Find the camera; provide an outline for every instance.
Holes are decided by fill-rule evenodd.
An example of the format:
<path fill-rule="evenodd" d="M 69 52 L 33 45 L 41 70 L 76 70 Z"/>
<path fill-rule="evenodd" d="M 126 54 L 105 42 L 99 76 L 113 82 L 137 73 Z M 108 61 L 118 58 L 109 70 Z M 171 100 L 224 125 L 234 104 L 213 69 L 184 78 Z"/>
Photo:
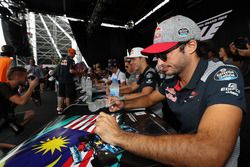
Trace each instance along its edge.
<path fill-rule="evenodd" d="M 28 76 L 28 79 L 33 80 L 37 77 L 32 73 L 31 72 Z"/>
<path fill-rule="evenodd" d="M 34 102 L 36 106 L 41 106 L 41 102 L 40 87 L 39 86 L 35 87 L 35 88 L 32 93 L 31 97 L 33 102 Z M 33 80 L 37 77 L 32 73 L 29 73 L 27 78 L 31 80 Z"/>
<path fill-rule="evenodd" d="M 234 44 L 236 48 L 241 49 L 247 49 L 247 46 L 246 46 L 249 42 L 249 40 L 248 39 L 243 37 L 241 37 L 237 38 L 235 41 L 234 39 Z"/>

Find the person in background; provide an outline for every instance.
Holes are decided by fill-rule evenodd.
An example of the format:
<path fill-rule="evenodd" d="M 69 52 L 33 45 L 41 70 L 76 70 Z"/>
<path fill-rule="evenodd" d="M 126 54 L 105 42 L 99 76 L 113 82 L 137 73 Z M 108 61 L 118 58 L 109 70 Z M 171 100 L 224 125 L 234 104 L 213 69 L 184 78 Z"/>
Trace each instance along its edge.
<path fill-rule="evenodd" d="M 30 60 L 29 58 L 29 64 L 26 68 L 28 73 L 28 75 L 32 75 L 36 76 L 39 80 L 44 78 L 44 75 L 41 67 L 37 65 L 35 65 L 35 61 L 32 57 Z"/>
<path fill-rule="evenodd" d="M 49 71 L 49 67 L 45 66 L 47 67 L 43 68 L 44 82 L 44 90 L 47 90 L 48 86 L 49 73 L 48 75 Z"/>
<path fill-rule="evenodd" d="M 134 71 L 138 72 L 140 75 L 138 81 L 133 83 L 134 84 L 128 85 L 120 86 L 120 91 L 122 95 L 123 93 L 123 98 L 126 100 L 134 99 L 135 98 L 149 94 L 156 88 L 157 80 L 157 74 L 155 70 L 149 66 L 146 60 L 148 57 L 149 56 L 142 55 L 141 52 L 144 49 L 140 47 L 134 47 L 136 48 L 132 48 L 131 51 L 130 55 L 127 56 L 126 59 L 130 59 L 131 62 L 130 63 Z"/>
<path fill-rule="evenodd" d="M 109 68 L 112 73 L 112 75 L 110 79 L 109 78 L 110 82 L 111 83 L 114 78 L 116 78 L 121 86 L 125 85 L 126 83 L 126 78 L 125 73 L 123 73 L 120 69 L 118 64 L 116 60 L 115 59 L 111 61 L 108 65 Z"/>
<path fill-rule="evenodd" d="M 248 53 L 250 49 L 250 44 L 248 38 L 244 37 L 237 37 L 233 42 L 229 44 L 230 51 L 232 52 L 234 61 L 234 65 L 236 65 L 240 68 L 242 75 L 243 73 L 245 87 L 250 87 L 250 54 L 248 54 Z"/>
<path fill-rule="evenodd" d="M 200 57 L 197 53 L 199 49 L 199 41 L 201 38 L 201 31 L 197 24 L 192 20 L 184 16 L 178 15 L 169 18 L 157 25 L 154 37 L 154 44 L 143 50 L 141 54 L 148 55 L 156 55 L 158 58 L 158 63 L 161 62 L 161 69 L 167 75 L 173 75 L 174 77 L 165 81 L 160 85 L 159 90 L 155 90 L 151 94 L 135 99 L 127 101 L 116 101 L 115 105 L 112 106 L 108 109 L 112 112 L 125 108 L 125 109 L 151 106 L 165 99 L 170 109 L 175 115 L 180 123 L 178 134 L 171 134 L 152 136 L 122 131 L 115 120 L 111 115 L 101 112 L 96 121 L 96 126 L 95 133 L 99 135 L 105 142 L 121 147 L 130 152 L 171 166 L 227 166 L 233 167 L 237 166 L 237 160 L 239 153 L 239 140 L 238 136 L 243 113 L 245 111 L 244 85 L 242 76 L 238 68 L 232 65 L 227 65 L 221 62 L 217 62 L 209 61 Z M 110 101 L 117 100 L 117 97 L 112 97 Z"/>
<path fill-rule="evenodd" d="M 219 52 L 219 58 L 226 64 L 233 64 L 233 58 L 230 56 L 232 55 L 229 47 L 220 47 Z"/>
<path fill-rule="evenodd" d="M 130 64 L 135 72 L 139 73 L 140 74 L 137 82 L 135 82 L 130 85 L 128 85 L 120 86 L 120 92 L 124 100 L 129 100 L 133 99 L 147 95 L 151 93 L 156 89 L 158 85 L 157 84 L 159 77 L 157 73 L 154 68 L 150 67 L 148 63 L 147 62 L 148 57 L 140 53 L 144 49 L 140 47 L 134 47 L 133 49 L 132 47 L 130 54 L 126 58 L 131 60 Z M 161 117 L 163 116 L 161 109 L 162 107 L 160 103 L 158 104 L 153 106 L 147 109 L 147 110 L 152 112 L 156 114 Z"/>
<path fill-rule="evenodd" d="M 29 58 L 29 65 L 27 66 L 26 67 L 28 74 L 29 77 L 34 76 L 32 77 L 37 77 L 39 80 L 39 84 L 35 89 L 32 95 L 32 99 L 37 106 L 40 106 L 41 104 L 41 93 L 39 92 L 42 92 L 40 84 L 43 84 L 44 76 L 42 69 L 37 65 L 35 65 L 35 61 L 32 57 L 30 60 Z"/>
<path fill-rule="evenodd" d="M 10 68 L 16 66 L 16 64 L 14 58 L 13 59 L 14 53 L 14 48 L 12 46 L 8 45 L 3 45 L 1 48 L 0 65 L 0 82 L 6 82 L 7 80 L 7 73 Z"/>
<path fill-rule="evenodd" d="M 250 161 L 249 157 L 250 151 L 250 147 L 249 143 L 250 139 L 250 112 L 249 114 L 250 108 L 250 72 L 250 44 L 248 38 L 244 37 L 239 37 L 235 40 L 229 45 L 235 57 L 239 57 L 241 61 L 240 65 L 239 66 L 244 77 L 245 87 L 245 92 L 247 108 L 247 112 L 242 122 L 240 133 L 240 141 L 241 139 L 240 146 L 240 153 L 238 166 L 241 167 L 250 166 Z"/>
<path fill-rule="evenodd" d="M 137 82 L 139 75 L 139 73 L 135 71 L 131 63 L 131 59 L 130 59 L 126 57 L 124 57 L 124 66 L 126 71 L 125 76 L 126 74 L 126 85 L 130 85 L 136 82 Z"/>
<path fill-rule="evenodd" d="M 64 99 L 65 101 L 65 105 L 68 106 L 71 104 L 72 104 L 76 97 L 76 88 L 74 80 L 74 76 L 77 75 L 77 71 L 75 69 L 75 63 L 73 59 L 75 57 L 76 51 L 75 49 L 71 48 L 68 49 L 68 54 L 66 57 L 62 58 L 60 64 L 58 68 L 58 75 L 59 87 L 59 91 L 58 106 L 57 108 L 58 114 L 62 114 L 62 112 L 64 108 Z"/>
<path fill-rule="evenodd" d="M 22 105 L 26 104 L 29 100 L 31 96 L 33 91 L 38 84 L 38 78 L 31 80 L 29 78 L 29 87 L 25 93 L 21 95 L 19 94 L 18 90 L 19 86 L 23 86 L 25 83 L 27 79 L 27 72 L 25 68 L 21 67 L 13 67 L 9 69 L 7 76 L 7 82 L 0 82 L 0 128 L 10 127 L 15 133 L 19 134 L 24 126 L 28 124 L 34 117 L 35 114 L 33 110 L 29 110 L 25 111 L 22 113 L 16 113 L 15 110 L 16 106 Z M 12 149 L 15 146 L 12 144 L 4 143 L 2 142 L 8 140 L 9 136 L 3 135 L 0 132 L 0 151 L 1 149 L 2 148 Z M 7 134 L 12 135 L 12 131 Z"/>

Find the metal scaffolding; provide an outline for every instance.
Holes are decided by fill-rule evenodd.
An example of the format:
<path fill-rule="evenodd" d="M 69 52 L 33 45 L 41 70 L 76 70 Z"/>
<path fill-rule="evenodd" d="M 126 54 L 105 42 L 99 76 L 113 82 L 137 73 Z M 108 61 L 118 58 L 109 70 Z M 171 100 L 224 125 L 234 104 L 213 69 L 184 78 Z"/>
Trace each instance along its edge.
<path fill-rule="evenodd" d="M 77 46 L 72 32 L 69 24 L 65 18 L 58 16 L 52 16 L 39 14 L 29 13 L 27 16 L 27 25 L 30 42 L 32 46 L 33 50 L 33 55 L 35 59 L 38 64 L 57 64 L 61 56 L 67 54 L 67 49 L 71 47 L 75 48 L 77 54 L 75 58 L 76 62 L 83 62 L 87 64 L 81 54 Z"/>

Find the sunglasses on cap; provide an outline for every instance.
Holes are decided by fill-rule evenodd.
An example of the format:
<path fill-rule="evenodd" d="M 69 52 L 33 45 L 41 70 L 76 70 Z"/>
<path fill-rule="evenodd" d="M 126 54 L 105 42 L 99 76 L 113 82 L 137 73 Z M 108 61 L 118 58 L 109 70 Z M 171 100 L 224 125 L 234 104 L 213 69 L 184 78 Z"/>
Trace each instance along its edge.
<path fill-rule="evenodd" d="M 167 54 L 176 49 L 183 45 L 184 45 L 189 42 L 178 42 L 176 45 L 166 51 L 161 53 L 155 54 L 155 57 L 158 59 L 160 59 L 165 62 L 166 60 L 167 62 Z"/>

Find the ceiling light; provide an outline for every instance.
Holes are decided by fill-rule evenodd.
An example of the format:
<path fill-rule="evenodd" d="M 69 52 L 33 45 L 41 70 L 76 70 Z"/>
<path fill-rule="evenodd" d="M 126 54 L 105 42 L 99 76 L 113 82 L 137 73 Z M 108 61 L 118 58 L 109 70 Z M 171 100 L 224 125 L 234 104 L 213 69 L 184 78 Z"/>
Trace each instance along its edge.
<path fill-rule="evenodd" d="M 169 0 L 165 0 L 157 6 L 143 17 L 136 22 L 135 25 L 137 25 L 148 17 L 156 11 L 162 7 L 167 3 L 169 2 Z"/>

